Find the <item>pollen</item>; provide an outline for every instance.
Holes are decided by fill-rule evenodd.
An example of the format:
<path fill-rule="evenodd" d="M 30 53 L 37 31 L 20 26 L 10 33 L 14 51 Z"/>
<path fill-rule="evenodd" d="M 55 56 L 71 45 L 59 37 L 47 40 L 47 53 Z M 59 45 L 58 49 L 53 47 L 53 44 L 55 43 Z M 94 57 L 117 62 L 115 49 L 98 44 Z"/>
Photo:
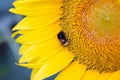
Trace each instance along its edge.
<path fill-rule="evenodd" d="M 86 65 L 88 70 L 97 70 L 101 72 L 111 72 L 115 71 L 120 70 L 120 28 L 120 5 L 118 2 L 118 0 L 64 0 L 63 9 L 63 14 L 61 22 L 62 22 L 61 25 L 63 28 L 63 30 L 69 43 L 67 46 L 70 52 L 71 51 L 79 61 L 79 63 Z"/>

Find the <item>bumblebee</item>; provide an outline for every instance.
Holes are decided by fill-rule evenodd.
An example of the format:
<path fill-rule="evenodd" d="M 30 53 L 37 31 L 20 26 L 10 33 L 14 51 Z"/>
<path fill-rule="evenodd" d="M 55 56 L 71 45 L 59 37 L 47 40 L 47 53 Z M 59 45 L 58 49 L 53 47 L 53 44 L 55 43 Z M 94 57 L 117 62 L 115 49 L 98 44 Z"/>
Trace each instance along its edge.
<path fill-rule="evenodd" d="M 63 46 L 66 46 L 68 43 L 68 41 L 66 37 L 64 32 L 62 31 L 61 30 L 58 34 L 58 38 Z"/>

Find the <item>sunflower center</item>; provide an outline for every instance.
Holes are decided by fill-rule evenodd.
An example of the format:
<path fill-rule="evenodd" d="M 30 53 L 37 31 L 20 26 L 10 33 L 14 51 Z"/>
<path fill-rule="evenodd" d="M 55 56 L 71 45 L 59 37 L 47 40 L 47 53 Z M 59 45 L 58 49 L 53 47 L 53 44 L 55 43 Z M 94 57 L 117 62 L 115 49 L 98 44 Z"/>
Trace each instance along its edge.
<path fill-rule="evenodd" d="M 71 51 L 79 61 L 81 63 L 87 66 L 88 69 L 95 69 L 100 71 L 101 72 L 108 72 L 115 71 L 120 69 L 120 33 L 119 35 L 120 31 L 120 5 L 118 1 L 114 0 L 64 0 L 63 9 L 63 16 L 62 21 L 63 31 L 65 32 L 67 39 L 69 43 L 67 46 L 69 49 L 69 51 Z"/>

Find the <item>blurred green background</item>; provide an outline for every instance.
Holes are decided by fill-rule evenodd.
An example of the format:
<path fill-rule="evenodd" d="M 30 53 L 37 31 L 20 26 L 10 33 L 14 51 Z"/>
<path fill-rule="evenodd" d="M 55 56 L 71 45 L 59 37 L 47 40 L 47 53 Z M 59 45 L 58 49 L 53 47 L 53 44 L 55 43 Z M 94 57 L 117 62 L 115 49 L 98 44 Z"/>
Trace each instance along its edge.
<path fill-rule="evenodd" d="M 18 49 L 19 49 L 19 45 L 16 43 L 15 43 L 14 39 L 11 38 L 11 32 L 12 34 L 11 30 L 17 23 L 18 22 L 22 19 L 22 17 L 18 15 L 13 14 L 8 11 L 12 6 L 13 8 L 12 3 L 15 0 L 0 0 L 0 80 L 31 80 L 29 79 L 31 70 L 30 70 L 26 68 L 20 67 L 16 65 L 15 66 L 15 62 L 16 64 L 19 58 Z"/>
<path fill-rule="evenodd" d="M 11 38 L 11 34 L 12 34 L 11 30 L 22 18 L 22 16 L 17 15 L 13 14 L 8 11 L 12 6 L 13 8 L 12 4 L 14 0 L 0 0 L 0 80 L 30 80 L 30 76 L 31 70 L 26 68 L 20 67 L 16 65 L 15 66 L 15 62 L 16 64 L 19 58 L 20 57 L 18 53 L 19 47 L 20 45 L 16 43 L 15 43 L 14 39 Z M 45 80 L 54 80 L 52 79 L 56 76 L 53 76 L 47 79 Z"/>

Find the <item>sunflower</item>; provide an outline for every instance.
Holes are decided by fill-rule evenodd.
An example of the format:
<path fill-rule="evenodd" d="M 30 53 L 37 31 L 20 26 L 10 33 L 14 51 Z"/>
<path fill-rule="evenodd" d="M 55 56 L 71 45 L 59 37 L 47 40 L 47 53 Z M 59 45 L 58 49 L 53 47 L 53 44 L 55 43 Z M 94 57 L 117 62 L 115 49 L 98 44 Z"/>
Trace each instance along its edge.
<path fill-rule="evenodd" d="M 59 72 L 58 76 L 54 79 L 57 80 L 120 80 L 120 0 L 17 0 L 12 4 L 16 7 L 9 10 L 13 12 L 25 16 L 23 20 L 16 25 L 13 29 L 13 31 L 16 30 L 18 31 L 12 34 L 13 38 L 16 34 L 21 34 L 21 36 L 16 39 L 17 42 L 21 44 L 20 51 L 19 51 L 21 56 L 22 55 L 18 63 L 18 65 L 26 67 L 32 69 L 31 78 L 31 80 L 42 80 Z"/>

